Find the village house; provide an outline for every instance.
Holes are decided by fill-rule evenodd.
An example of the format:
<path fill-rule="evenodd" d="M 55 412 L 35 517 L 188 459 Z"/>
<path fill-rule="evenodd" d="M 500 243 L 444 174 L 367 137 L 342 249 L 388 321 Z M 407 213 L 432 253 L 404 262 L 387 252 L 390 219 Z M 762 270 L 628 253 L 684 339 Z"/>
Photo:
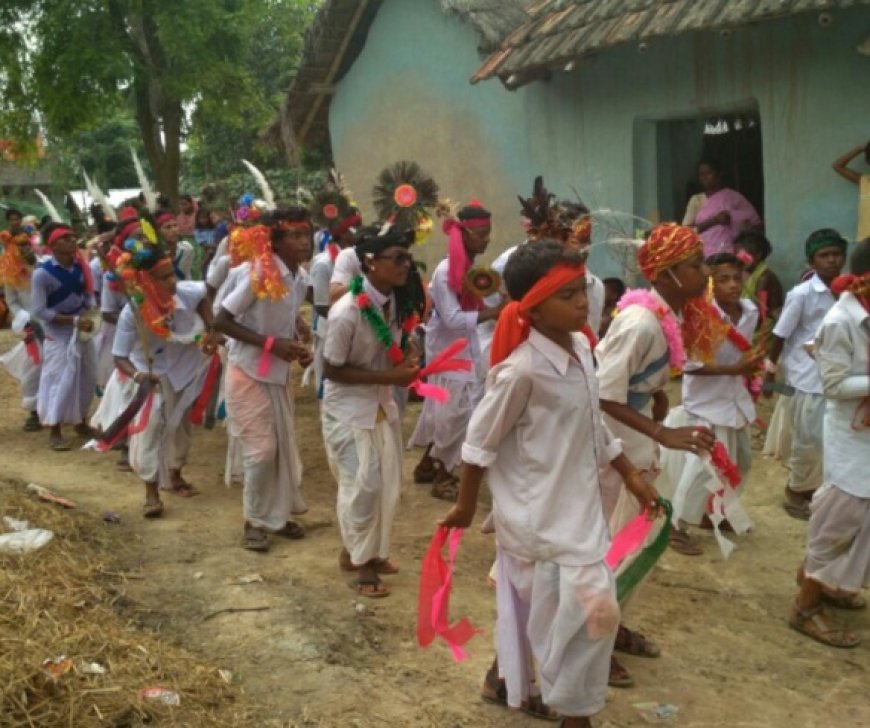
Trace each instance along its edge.
<path fill-rule="evenodd" d="M 591 209 L 609 208 L 653 220 L 681 219 L 694 184 L 695 166 L 704 152 L 722 159 L 731 183 L 758 208 L 776 250 L 772 262 L 790 285 L 803 270 L 803 241 L 814 228 L 831 226 L 852 238 L 856 232 L 858 189 L 833 173 L 833 160 L 870 137 L 870 0 L 326 0 L 309 34 L 302 63 L 271 134 L 293 155 L 305 147 L 327 145 L 363 209 L 369 209 L 373 178 L 387 164 L 403 158 L 415 159 L 435 177 L 445 195 L 457 203 L 476 195 L 495 213 L 492 254 L 522 239 L 516 194 L 529 194 L 536 173 L 562 198 L 580 197 Z M 619 274 L 619 260 L 598 248 L 590 261 L 600 274 Z M 445 241 L 439 234 L 417 255 L 431 264 L 444 254 Z"/>

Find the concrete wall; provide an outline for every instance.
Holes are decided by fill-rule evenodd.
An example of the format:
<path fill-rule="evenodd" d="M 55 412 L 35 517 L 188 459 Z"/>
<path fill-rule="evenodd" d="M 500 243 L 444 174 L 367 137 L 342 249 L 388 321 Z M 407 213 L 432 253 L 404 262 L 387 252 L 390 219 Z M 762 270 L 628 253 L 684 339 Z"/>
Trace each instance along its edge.
<path fill-rule="evenodd" d="M 814 228 L 833 225 L 849 237 L 856 233 L 857 189 L 834 174 L 830 163 L 844 151 L 868 139 L 870 58 L 858 54 L 854 48 L 870 33 L 870 11 L 864 8 L 835 12 L 833 26 L 821 29 L 814 14 L 748 27 L 723 38 L 719 33 L 703 33 L 652 42 L 645 54 L 630 46 L 609 50 L 546 83 L 534 83 L 512 93 L 495 80 L 472 86 L 467 81 L 480 62 L 475 32 L 456 18 L 442 15 L 435 0 L 386 0 L 370 31 L 366 47 L 337 90 L 331 106 L 330 123 L 336 161 L 365 208 L 369 203 L 371 185 L 382 166 L 401 158 L 413 158 L 432 172 L 445 195 L 457 202 L 476 195 L 492 209 L 496 217 L 492 254 L 521 238 L 516 193 L 528 194 L 534 174 L 544 174 L 548 187 L 566 198 L 576 190 L 591 208 L 612 208 L 654 219 L 658 215 L 659 185 L 671 184 L 658 158 L 672 159 L 674 149 L 659 149 L 656 121 L 745 108 L 758 108 L 763 132 L 766 222 L 775 250 L 773 264 L 790 284 L 801 272 L 803 241 Z M 437 234 L 417 253 L 431 264 L 445 254 L 444 236 Z M 596 250 L 590 262 L 604 276 L 619 272 L 612 257 Z"/>

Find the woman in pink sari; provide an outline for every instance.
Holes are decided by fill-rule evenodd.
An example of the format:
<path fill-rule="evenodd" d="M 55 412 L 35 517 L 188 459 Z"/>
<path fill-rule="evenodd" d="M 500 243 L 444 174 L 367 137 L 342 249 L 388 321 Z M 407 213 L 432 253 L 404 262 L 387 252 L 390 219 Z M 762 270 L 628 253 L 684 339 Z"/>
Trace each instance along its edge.
<path fill-rule="evenodd" d="M 741 231 L 762 226 L 761 219 L 752 204 L 737 191 L 723 185 L 721 166 L 712 160 L 705 159 L 698 164 L 698 179 L 704 192 L 692 199 L 695 203 L 700 202 L 700 207 L 692 220 L 684 220 L 684 224 L 694 226 L 703 240 L 705 258 L 716 253 L 725 252 L 734 253 L 734 240 Z"/>

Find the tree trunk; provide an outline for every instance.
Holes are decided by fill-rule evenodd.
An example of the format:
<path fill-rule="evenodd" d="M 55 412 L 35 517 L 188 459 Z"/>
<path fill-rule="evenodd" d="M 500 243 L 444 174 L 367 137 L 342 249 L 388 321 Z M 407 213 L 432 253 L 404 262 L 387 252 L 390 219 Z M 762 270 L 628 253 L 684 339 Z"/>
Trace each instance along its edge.
<path fill-rule="evenodd" d="M 183 114 L 181 102 L 175 100 L 165 101 L 158 106 L 152 102 L 152 93 L 151 82 L 137 80 L 134 84 L 136 107 L 136 117 L 145 149 L 154 177 L 153 184 L 159 193 L 168 196 L 173 207 L 177 207 L 179 200 L 180 153 L 181 125 Z M 159 107 L 159 115 L 155 113 Z"/>

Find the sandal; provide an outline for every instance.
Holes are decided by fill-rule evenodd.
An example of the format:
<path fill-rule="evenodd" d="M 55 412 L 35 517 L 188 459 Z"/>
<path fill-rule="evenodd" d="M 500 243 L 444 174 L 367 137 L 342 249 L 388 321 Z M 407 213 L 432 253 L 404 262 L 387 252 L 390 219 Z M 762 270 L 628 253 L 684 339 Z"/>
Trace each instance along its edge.
<path fill-rule="evenodd" d="M 520 706 L 520 710 L 524 713 L 537 719 L 553 722 L 562 720 L 562 716 L 543 702 L 542 696 L 537 695 L 529 697 L 528 701 Z"/>
<path fill-rule="evenodd" d="M 438 471 L 434 466 L 428 465 L 424 466 L 424 462 L 420 462 L 414 469 L 413 474 L 414 483 L 419 484 L 430 484 L 434 482 Z"/>
<path fill-rule="evenodd" d="M 356 591 L 358 595 L 370 598 L 383 598 L 391 595 L 391 590 L 380 581 L 356 581 L 350 583 L 349 586 Z"/>
<path fill-rule="evenodd" d="M 823 602 L 835 608 L 845 610 L 864 610 L 867 606 L 867 601 L 860 593 L 843 594 L 839 595 L 823 592 L 821 598 Z"/>
<path fill-rule="evenodd" d="M 246 525 L 243 533 L 242 546 L 248 550 L 260 552 L 264 552 L 269 550 L 269 544 L 268 537 L 265 530 L 252 526 Z"/>
<path fill-rule="evenodd" d="M 394 575 L 399 573 L 399 567 L 388 559 L 375 559 L 375 573 L 379 575 Z M 342 571 L 349 572 L 356 572 L 360 568 L 352 563 L 349 556 L 343 549 L 339 556 L 339 566 Z"/>
<path fill-rule="evenodd" d="M 792 609 L 788 622 L 791 628 L 825 645 L 838 648 L 853 648 L 859 645 L 861 641 L 858 636 L 848 631 L 845 625 L 831 618 L 825 613 L 821 604 L 806 610 L 802 610 L 795 604 Z"/>
<path fill-rule="evenodd" d="M 656 658 L 660 656 L 661 652 L 660 648 L 653 642 L 638 631 L 634 631 L 620 624 L 618 628 L 614 649 L 629 655 L 648 658 Z"/>
<path fill-rule="evenodd" d="M 26 432 L 33 432 L 40 431 L 42 427 L 38 417 L 35 413 L 32 413 L 26 420 L 23 426 L 23 430 Z"/>
<path fill-rule="evenodd" d="M 695 556 L 703 554 L 703 548 L 700 542 L 686 531 L 681 530 L 672 527 L 669 538 L 669 546 L 679 553 L 688 556 Z"/>
<path fill-rule="evenodd" d="M 189 498 L 200 494 L 200 491 L 191 484 L 185 481 L 183 481 L 169 488 L 169 492 L 170 492 L 181 497 Z"/>
<path fill-rule="evenodd" d="M 459 480 L 455 476 L 451 476 L 444 480 L 434 482 L 430 491 L 430 495 L 435 498 L 451 502 L 456 502 L 459 490 Z"/>
<path fill-rule="evenodd" d="M 810 517 L 810 501 L 800 494 L 796 493 L 786 486 L 785 491 L 785 498 L 781 505 L 787 514 L 796 519 L 808 521 Z"/>
<path fill-rule="evenodd" d="M 65 452 L 71 450 L 71 446 L 69 442 L 61 437 L 57 439 L 50 439 L 50 447 L 53 451 L 58 452 Z"/>
<path fill-rule="evenodd" d="M 161 516 L 164 510 L 164 504 L 159 500 L 155 503 L 147 503 L 143 504 L 143 517 L 147 519 L 157 518 L 157 517 Z"/>
<path fill-rule="evenodd" d="M 611 656 L 610 667 L 608 681 L 608 685 L 612 687 L 623 688 L 629 688 L 634 686 L 634 681 L 630 674 L 622 664 L 618 662 L 615 656 Z"/>
<path fill-rule="evenodd" d="M 304 528 L 298 524 L 292 521 L 287 521 L 283 527 L 273 533 L 276 535 L 284 537 L 293 540 L 303 539 L 305 537 L 306 533 Z"/>

